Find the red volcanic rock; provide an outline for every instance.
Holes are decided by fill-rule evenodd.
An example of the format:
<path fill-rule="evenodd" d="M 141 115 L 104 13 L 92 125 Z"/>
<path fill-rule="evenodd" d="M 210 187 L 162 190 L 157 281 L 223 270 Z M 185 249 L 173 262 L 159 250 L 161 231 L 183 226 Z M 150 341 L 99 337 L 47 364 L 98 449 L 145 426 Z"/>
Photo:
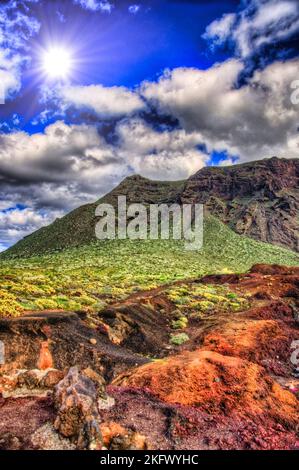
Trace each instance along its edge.
<path fill-rule="evenodd" d="M 299 267 L 291 267 L 279 265 L 257 264 L 250 269 L 250 273 L 255 273 L 265 275 L 295 275 L 299 276 Z"/>
<path fill-rule="evenodd" d="M 249 416 L 264 414 L 266 409 L 274 419 L 288 423 L 289 427 L 294 427 L 299 415 L 298 403 L 295 397 L 289 392 L 283 389 L 268 376 L 263 368 L 258 365 L 237 357 L 224 356 L 215 352 L 203 350 L 198 350 L 191 352 L 187 352 L 167 359 L 142 366 L 125 375 L 121 376 L 115 380 L 114 385 L 145 389 L 149 390 L 164 402 L 197 407 L 210 413 L 220 414 L 236 413 Z"/>
<path fill-rule="evenodd" d="M 41 370 L 45 370 L 53 368 L 53 360 L 52 355 L 49 348 L 49 339 L 48 341 L 42 342 L 41 347 L 40 354 L 38 362 L 38 368 Z"/>
<path fill-rule="evenodd" d="M 259 364 L 264 364 L 266 360 L 270 359 L 283 360 L 284 363 L 288 362 L 291 354 L 290 350 L 290 346 L 296 335 L 289 327 L 280 321 L 268 320 L 244 320 L 229 322 L 225 325 L 207 335 L 204 340 L 203 347 L 209 350 L 216 351 L 222 354 L 241 357 Z"/>

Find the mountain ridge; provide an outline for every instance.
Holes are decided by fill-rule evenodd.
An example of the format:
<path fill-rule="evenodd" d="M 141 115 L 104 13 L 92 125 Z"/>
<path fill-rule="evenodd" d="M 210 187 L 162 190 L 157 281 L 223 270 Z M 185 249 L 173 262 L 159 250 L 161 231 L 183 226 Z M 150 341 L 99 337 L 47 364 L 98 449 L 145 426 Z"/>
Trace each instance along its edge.
<path fill-rule="evenodd" d="M 48 226 L 40 229 L 23 239 L 7 250 L 3 256 L 28 256 L 90 244 L 96 240 L 94 230 L 96 222 L 95 209 L 99 203 L 109 203 L 115 206 L 119 195 L 126 196 L 128 204 L 137 202 L 147 204 L 177 203 L 181 204 L 194 203 L 203 203 L 207 212 L 219 219 L 237 233 L 261 241 L 281 246 L 295 251 L 299 250 L 298 231 L 299 197 L 299 159 L 272 158 L 224 167 L 205 167 L 186 180 L 176 181 L 154 181 L 139 175 L 133 175 L 126 178 L 115 188 L 96 202 L 80 206 Z"/>

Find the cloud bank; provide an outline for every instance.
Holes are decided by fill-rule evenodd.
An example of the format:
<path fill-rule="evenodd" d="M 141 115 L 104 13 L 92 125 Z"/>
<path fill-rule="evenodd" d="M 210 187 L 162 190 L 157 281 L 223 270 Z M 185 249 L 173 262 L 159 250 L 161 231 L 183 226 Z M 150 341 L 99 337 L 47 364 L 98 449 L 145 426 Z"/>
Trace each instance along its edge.
<path fill-rule="evenodd" d="M 275 62 L 261 71 L 256 71 L 246 84 L 237 87 L 238 77 L 244 66 L 240 60 L 233 59 L 216 65 L 207 70 L 180 68 L 167 72 L 155 83 L 148 82 L 143 84 L 142 89 L 143 96 L 153 104 L 162 113 L 170 114 L 178 119 L 183 129 L 187 132 L 198 132 L 202 137 L 202 142 L 206 144 L 208 151 L 225 151 L 232 155 L 240 157 L 241 161 L 255 160 L 276 155 L 288 157 L 297 157 L 299 145 L 298 124 L 298 109 L 291 102 L 291 84 L 298 77 L 299 59 L 285 62 Z"/>

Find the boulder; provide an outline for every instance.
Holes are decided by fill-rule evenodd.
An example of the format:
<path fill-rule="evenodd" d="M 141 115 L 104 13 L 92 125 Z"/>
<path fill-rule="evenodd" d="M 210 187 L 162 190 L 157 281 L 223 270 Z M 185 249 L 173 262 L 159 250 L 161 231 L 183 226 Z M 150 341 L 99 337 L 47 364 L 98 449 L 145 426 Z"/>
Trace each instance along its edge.
<path fill-rule="evenodd" d="M 102 448 L 102 436 L 99 427 L 99 414 L 97 406 L 98 391 L 95 382 L 85 374 L 80 372 L 77 366 L 71 368 L 65 378 L 57 385 L 54 396 L 55 405 L 58 413 L 54 425 L 55 429 L 64 437 L 70 438 L 75 442 L 78 449 L 86 449 L 93 450 Z"/>

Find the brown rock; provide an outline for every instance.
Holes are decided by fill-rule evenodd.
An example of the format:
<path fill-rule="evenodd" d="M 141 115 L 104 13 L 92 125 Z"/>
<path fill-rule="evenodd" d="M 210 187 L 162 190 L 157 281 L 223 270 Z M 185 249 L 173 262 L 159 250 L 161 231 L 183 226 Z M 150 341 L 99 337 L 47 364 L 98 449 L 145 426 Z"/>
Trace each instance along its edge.
<path fill-rule="evenodd" d="M 15 436 L 9 433 L 7 433 L 0 436 L 0 450 L 9 450 L 13 451 L 16 450 L 20 450 L 22 446 L 22 444 L 18 438 L 18 437 Z"/>
<path fill-rule="evenodd" d="M 105 447 L 110 450 L 145 450 L 149 449 L 146 438 L 138 433 L 131 430 L 125 428 L 117 423 L 113 422 L 110 422 L 101 424 L 101 430 Z"/>
<path fill-rule="evenodd" d="M 284 246 L 298 252 L 298 223 L 296 219 L 299 209 L 299 159 L 281 159 L 275 157 L 271 158 L 223 168 L 217 167 L 207 167 L 200 170 L 188 180 L 180 197 L 180 203 L 203 203 L 207 211 L 220 219 L 238 233 L 258 240 Z"/>
<path fill-rule="evenodd" d="M 56 407 L 58 414 L 54 424 L 55 429 L 63 436 L 71 438 L 76 441 L 77 449 L 100 449 L 102 445 L 102 437 L 99 428 L 99 415 L 97 407 L 97 388 L 94 382 L 84 374 L 80 373 L 78 367 L 72 367 L 65 378 L 57 385 L 54 398 Z"/>
<path fill-rule="evenodd" d="M 17 386 L 21 388 L 25 387 L 31 390 L 35 389 L 39 387 L 39 381 L 40 379 L 38 374 L 37 371 L 33 370 L 29 370 L 19 374 L 18 377 L 17 382 Z"/>
<path fill-rule="evenodd" d="M 90 379 L 94 384 L 97 390 L 98 394 L 102 396 L 106 396 L 105 387 L 106 382 L 102 375 L 99 374 L 92 369 L 91 368 L 87 368 L 82 371 L 82 374 Z"/>
<path fill-rule="evenodd" d="M 45 388 L 53 389 L 63 378 L 64 377 L 64 373 L 62 371 L 56 370 L 53 369 L 53 370 L 48 371 L 44 377 L 42 379 L 40 383 L 40 387 Z"/>

